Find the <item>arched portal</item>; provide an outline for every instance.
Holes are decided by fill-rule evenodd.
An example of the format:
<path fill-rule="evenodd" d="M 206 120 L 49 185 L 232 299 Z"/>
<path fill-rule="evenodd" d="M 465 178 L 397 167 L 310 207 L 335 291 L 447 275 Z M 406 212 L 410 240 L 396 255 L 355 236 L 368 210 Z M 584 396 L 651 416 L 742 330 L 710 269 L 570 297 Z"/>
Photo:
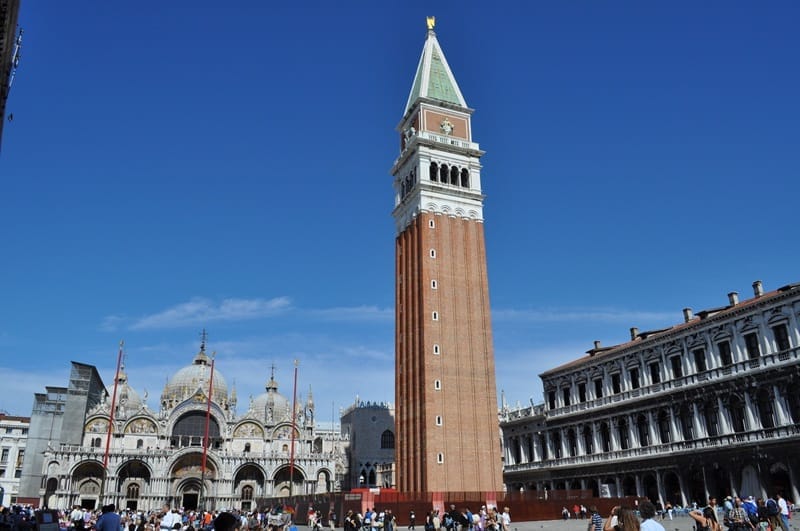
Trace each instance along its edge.
<path fill-rule="evenodd" d="M 211 509 L 214 505 L 207 502 L 210 496 L 210 486 L 217 477 L 216 465 L 210 459 L 206 460 L 205 472 L 202 467 L 202 453 L 198 451 L 186 454 L 178 458 L 173 464 L 170 470 L 170 478 L 173 484 L 177 481 L 178 485 L 174 494 L 175 498 L 182 501 L 182 506 L 187 510 L 191 507 L 198 508 L 201 495 L 204 499 L 204 506 Z M 201 489 L 201 478 L 205 478 L 205 489 Z"/>
<path fill-rule="evenodd" d="M 698 507 L 702 507 L 707 503 L 706 496 L 706 487 L 702 469 L 692 466 L 688 472 L 688 480 L 689 495 L 690 497 L 689 502 L 696 502 Z"/>
<path fill-rule="evenodd" d="M 274 487 L 273 497 L 286 497 L 296 495 L 304 494 L 303 487 L 305 477 L 301 471 L 295 467 L 292 475 L 289 466 L 284 466 L 277 471 L 273 477 Z"/>
<path fill-rule="evenodd" d="M 265 475 L 261 468 L 254 464 L 246 464 L 238 470 L 234 476 L 233 483 L 233 495 L 241 497 L 241 508 L 246 511 L 251 509 L 254 493 L 260 493 L 264 491 Z"/>
<path fill-rule="evenodd" d="M 623 496 L 637 496 L 636 487 L 636 482 L 634 476 L 628 475 L 623 478 L 622 483 Z"/>
<path fill-rule="evenodd" d="M 151 478 L 151 473 L 147 466 L 142 462 L 138 460 L 132 460 L 122 465 L 117 474 L 118 478 L 117 483 L 117 492 L 126 493 L 125 506 L 127 509 L 138 510 L 138 501 L 141 494 L 149 491 L 149 486 Z"/>
<path fill-rule="evenodd" d="M 666 472 L 663 478 L 665 497 L 666 495 L 665 504 L 669 503 L 673 505 L 681 505 L 682 498 L 679 478 L 675 472 Z"/>
<path fill-rule="evenodd" d="M 655 476 L 651 474 L 648 474 L 643 477 L 642 481 L 642 485 L 644 492 L 643 494 L 650 500 L 654 503 L 659 502 L 659 498 L 658 487 L 657 482 Z"/>
<path fill-rule="evenodd" d="M 767 479 L 768 484 L 766 486 L 768 492 L 773 493 L 771 492 L 791 493 L 792 491 L 789 471 L 786 465 L 781 462 L 774 462 L 769 468 L 769 475 Z"/>
<path fill-rule="evenodd" d="M 104 475 L 102 467 L 99 462 L 93 461 L 81 463 L 74 471 L 72 475 L 72 485 L 74 490 L 78 492 L 79 503 L 83 507 L 89 509 L 95 509 L 101 494 L 100 491 Z"/>

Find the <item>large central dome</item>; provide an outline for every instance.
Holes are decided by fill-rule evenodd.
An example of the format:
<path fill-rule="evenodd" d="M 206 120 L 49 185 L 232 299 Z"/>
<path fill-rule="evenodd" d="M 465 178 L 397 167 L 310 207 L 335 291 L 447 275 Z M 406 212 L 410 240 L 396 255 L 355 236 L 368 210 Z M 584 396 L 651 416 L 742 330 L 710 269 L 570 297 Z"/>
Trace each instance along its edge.
<path fill-rule="evenodd" d="M 182 368 L 173 375 L 164 388 L 161 399 L 162 407 L 172 407 L 196 394 L 198 390 L 207 396 L 211 374 L 211 363 L 203 347 L 195 357 L 192 364 Z M 226 381 L 222 374 L 215 368 L 213 376 L 213 384 L 212 401 L 221 404 L 227 402 L 228 395 Z"/>

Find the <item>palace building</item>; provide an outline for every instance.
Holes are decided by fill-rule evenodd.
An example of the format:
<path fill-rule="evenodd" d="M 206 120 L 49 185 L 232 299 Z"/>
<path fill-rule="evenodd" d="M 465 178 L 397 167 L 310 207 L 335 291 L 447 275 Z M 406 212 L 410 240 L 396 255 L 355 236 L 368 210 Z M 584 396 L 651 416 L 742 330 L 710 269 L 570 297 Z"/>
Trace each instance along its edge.
<path fill-rule="evenodd" d="M 462 430 L 463 426 L 490 426 L 497 423 L 495 372 L 487 274 L 480 158 L 484 153 L 473 139 L 471 117 L 473 110 L 468 107 L 433 30 L 433 19 L 429 19 L 427 36 L 399 129 L 401 152 L 392 169 L 395 203 L 393 214 L 396 225 L 396 374 L 397 484 L 400 492 L 495 491 L 502 489 L 500 437 L 492 430 Z"/>
<path fill-rule="evenodd" d="M 683 322 L 662 330 L 642 331 L 632 327 L 627 343 L 605 347 L 596 342 L 584 357 L 541 374 L 546 403 L 518 409 L 503 408 L 500 414 L 504 445 L 504 482 L 509 491 L 538 491 L 543 498 L 549 490 L 591 489 L 595 496 L 645 496 L 664 505 L 683 506 L 696 502 L 702 506 L 711 495 L 721 500 L 726 495 L 765 497 L 781 492 L 785 498 L 800 501 L 800 322 L 800 284 L 793 284 L 765 293 L 760 281 L 753 283 L 753 298 L 741 301 L 735 292 L 729 294 L 726 305 L 697 312 L 685 308 Z"/>
<path fill-rule="evenodd" d="M 0 506 L 7 506 L 17 502 L 19 487 L 22 471 L 30 422 L 30 418 L 26 417 L 12 416 L 0 412 Z"/>
<path fill-rule="evenodd" d="M 321 430 L 315 427 L 315 407 L 310 390 L 306 399 L 292 400 L 279 393 L 273 370 L 262 395 L 251 397 L 244 414 L 236 414 L 237 397 L 234 389 L 229 389 L 221 370 L 213 366 L 203 344 L 191 363 L 171 375 L 161 394 L 159 411 L 153 411 L 129 383 L 123 367 L 115 384 L 105 387 L 93 366 L 73 362 L 68 388 L 49 387 L 46 393 L 36 394 L 19 498 L 26 502 L 60 508 L 76 505 L 95 507 L 101 503 L 145 510 L 160 508 L 165 502 L 185 509 L 237 507 L 246 510 L 256 507 L 260 498 L 327 493 L 339 490 L 339 483 L 346 474 L 345 439 L 333 430 Z M 105 480 L 104 463 L 107 443 L 109 450 Z M 204 441 L 207 434 L 209 443 L 204 460 Z"/>

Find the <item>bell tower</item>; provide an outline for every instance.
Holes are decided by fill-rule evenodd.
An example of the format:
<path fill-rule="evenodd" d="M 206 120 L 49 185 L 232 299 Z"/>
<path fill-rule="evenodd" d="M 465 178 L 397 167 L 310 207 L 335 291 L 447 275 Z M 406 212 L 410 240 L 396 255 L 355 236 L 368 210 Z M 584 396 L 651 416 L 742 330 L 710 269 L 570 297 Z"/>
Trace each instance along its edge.
<path fill-rule="evenodd" d="M 484 153 L 473 139 L 471 124 L 472 109 L 467 106 L 434 32 L 434 19 L 429 17 L 427 36 L 400 126 L 400 155 L 392 168 L 395 199 L 393 214 L 396 225 L 396 286 L 395 373 L 398 486 L 401 492 L 494 491 L 503 490 L 494 361 L 484 235 L 480 156 Z"/>

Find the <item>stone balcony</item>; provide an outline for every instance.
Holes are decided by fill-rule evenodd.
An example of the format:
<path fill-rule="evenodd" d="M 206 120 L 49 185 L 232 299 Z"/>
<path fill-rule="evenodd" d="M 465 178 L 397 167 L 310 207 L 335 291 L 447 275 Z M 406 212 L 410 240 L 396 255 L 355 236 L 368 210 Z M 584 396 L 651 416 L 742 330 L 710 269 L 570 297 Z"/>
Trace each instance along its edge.
<path fill-rule="evenodd" d="M 765 446 L 778 441 L 785 442 L 792 439 L 800 441 L 800 425 L 785 425 L 775 427 L 743 432 L 725 434 L 717 436 L 685 441 L 676 441 L 668 443 L 583 455 L 509 465 L 504 466 L 504 473 L 550 470 L 556 468 L 572 468 L 597 464 L 606 464 L 613 461 L 620 461 L 646 459 L 696 453 L 714 452 L 723 449 Z"/>

